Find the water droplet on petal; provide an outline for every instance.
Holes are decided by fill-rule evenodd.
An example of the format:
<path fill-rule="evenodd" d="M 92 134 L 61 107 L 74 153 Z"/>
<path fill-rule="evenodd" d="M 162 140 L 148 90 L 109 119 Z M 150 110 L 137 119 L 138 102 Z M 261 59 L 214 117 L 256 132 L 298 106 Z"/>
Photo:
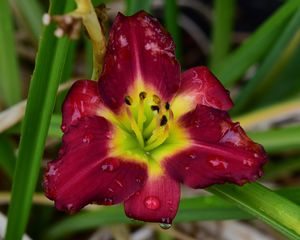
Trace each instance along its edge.
<path fill-rule="evenodd" d="M 257 158 L 260 156 L 256 153 L 254 153 L 254 157 Z"/>
<path fill-rule="evenodd" d="M 82 140 L 83 143 L 87 143 L 88 144 L 90 142 L 91 138 L 91 136 L 87 135 L 85 135 Z"/>
<path fill-rule="evenodd" d="M 113 199 L 109 197 L 105 198 L 104 197 L 104 202 L 102 202 L 106 205 L 112 205 L 113 203 Z"/>
<path fill-rule="evenodd" d="M 228 162 L 225 161 L 224 158 L 223 158 L 219 156 L 211 156 L 207 158 L 209 159 L 208 160 L 211 166 L 216 169 L 220 170 L 224 170 L 228 168 Z"/>
<path fill-rule="evenodd" d="M 244 165 L 251 167 L 253 164 L 254 163 L 250 160 L 244 159 L 243 162 Z"/>
<path fill-rule="evenodd" d="M 196 155 L 195 154 L 191 154 L 190 153 L 189 158 L 194 159 L 196 158 Z"/>
<path fill-rule="evenodd" d="M 160 202 L 158 198 L 153 196 L 150 196 L 146 198 L 145 197 L 144 204 L 146 207 L 147 208 L 151 210 L 155 210 L 159 208 L 160 206 Z"/>
<path fill-rule="evenodd" d="M 167 230 L 167 229 L 171 228 L 172 225 L 170 224 L 164 223 L 160 223 L 159 226 L 163 229 Z"/>
<path fill-rule="evenodd" d="M 111 172 L 119 168 L 120 164 L 120 161 L 118 159 L 114 158 L 108 158 L 104 160 L 101 163 L 101 168 L 102 170 L 107 172 Z"/>
<path fill-rule="evenodd" d="M 64 133 L 67 129 L 67 127 L 64 123 L 61 127 L 61 129 Z"/>
<path fill-rule="evenodd" d="M 142 179 L 140 178 L 136 178 L 136 183 L 141 184 L 142 183 Z"/>

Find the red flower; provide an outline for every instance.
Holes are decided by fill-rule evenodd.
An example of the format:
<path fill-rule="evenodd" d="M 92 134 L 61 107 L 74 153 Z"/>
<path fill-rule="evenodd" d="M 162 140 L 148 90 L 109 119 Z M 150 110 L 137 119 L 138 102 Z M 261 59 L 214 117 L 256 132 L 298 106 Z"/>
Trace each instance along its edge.
<path fill-rule="evenodd" d="M 90 203 L 109 205 L 124 202 L 127 216 L 144 221 L 171 223 L 176 214 L 180 197 L 180 182 L 194 188 L 202 188 L 218 183 L 231 182 L 241 185 L 249 181 L 255 181 L 262 173 L 261 167 L 266 161 L 266 155 L 262 147 L 249 139 L 238 123 L 233 123 L 226 111 L 233 105 L 228 93 L 207 67 L 196 67 L 182 73 L 174 55 L 175 46 L 170 36 L 155 19 L 144 12 L 140 12 L 130 17 L 118 14 L 111 30 L 102 73 L 98 83 L 90 80 L 79 80 L 72 86 L 63 106 L 63 142 L 58 159 L 49 163 L 44 181 L 45 191 L 48 198 L 54 200 L 57 208 L 69 212 L 75 212 Z"/>

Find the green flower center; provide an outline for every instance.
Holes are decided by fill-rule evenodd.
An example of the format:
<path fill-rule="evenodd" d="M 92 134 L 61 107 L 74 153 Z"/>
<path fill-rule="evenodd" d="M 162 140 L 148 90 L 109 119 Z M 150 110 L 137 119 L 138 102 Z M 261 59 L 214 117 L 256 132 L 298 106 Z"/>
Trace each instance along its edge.
<path fill-rule="evenodd" d="M 146 151 L 150 151 L 156 148 L 165 142 L 169 136 L 169 132 L 173 119 L 173 114 L 171 110 L 170 105 L 168 102 L 163 103 L 160 98 L 156 95 L 148 96 L 146 92 L 142 91 L 139 94 L 138 102 L 134 102 L 130 96 L 126 96 L 124 100 L 126 109 L 127 119 L 129 123 L 129 130 L 133 132 L 140 146 Z"/>

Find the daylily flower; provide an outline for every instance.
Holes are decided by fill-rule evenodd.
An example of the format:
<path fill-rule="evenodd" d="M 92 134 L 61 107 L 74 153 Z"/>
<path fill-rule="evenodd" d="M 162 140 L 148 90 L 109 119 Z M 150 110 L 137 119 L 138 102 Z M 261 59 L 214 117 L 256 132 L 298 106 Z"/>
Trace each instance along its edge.
<path fill-rule="evenodd" d="M 98 82 L 87 80 L 77 81 L 72 87 L 64 103 L 62 111 L 63 117 L 62 130 L 64 134 L 58 159 L 49 163 L 44 180 L 46 196 L 54 201 L 57 209 L 74 213 L 90 203 L 109 205 L 124 202 L 125 210 L 128 217 L 151 222 L 171 223 L 176 214 L 180 198 L 180 182 L 192 188 L 204 188 L 213 184 L 229 182 L 241 185 L 247 182 L 256 180 L 262 173 L 262 166 L 266 161 L 266 155 L 262 147 L 248 137 L 238 123 L 232 122 L 227 112 L 233 105 L 228 93 L 207 67 L 195 67 L 180 74 L 180 66 L 174 55 L 175 46 L 171 37 L 155 19 L 143 11 L 129 17 L 118 14 L 111 29 L 103 69 Z"/>

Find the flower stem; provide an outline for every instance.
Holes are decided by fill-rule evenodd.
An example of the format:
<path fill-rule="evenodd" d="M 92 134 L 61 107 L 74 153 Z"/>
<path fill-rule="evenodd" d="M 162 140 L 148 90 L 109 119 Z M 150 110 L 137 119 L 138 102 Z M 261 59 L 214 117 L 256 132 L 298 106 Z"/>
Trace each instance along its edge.
<path fill-rule="evenodd" d="M 106 50 L 106 45 L 104 33 L 102 28 L 99 22 L 97 15 L 93 6 L 90 0 L 75 0 L 77 5 L 77 9 L 69 14 L 72 16 L 81 18 L 84 25 L 88 33 L 90 39 L 92 43 L 93 51 L 93 70 L 91 80 L 98 80 L 100 74 L 102 69 L 103 61 Z"/>

